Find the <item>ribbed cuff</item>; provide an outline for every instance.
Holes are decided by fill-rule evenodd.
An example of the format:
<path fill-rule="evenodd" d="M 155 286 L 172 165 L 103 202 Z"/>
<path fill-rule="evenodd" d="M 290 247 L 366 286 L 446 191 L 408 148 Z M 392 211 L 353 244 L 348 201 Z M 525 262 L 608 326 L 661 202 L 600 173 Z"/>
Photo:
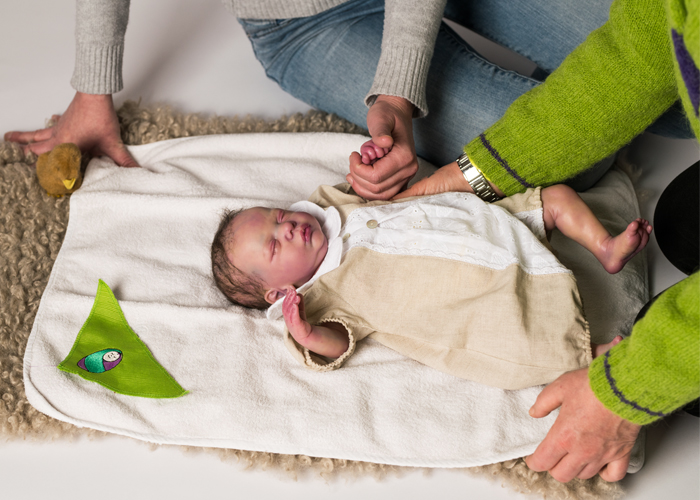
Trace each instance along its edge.
<path fill-rule="evenodd" d="M 296 18 L 313 16 L 319 13 L 324 12 L 343 3 L 348 0 L 306 0 L 303 2 L 297 2 L 285 0 L 269 0 L 265 1 L 257 0 L 242 2 L 237 2 L 234 0 L 223 0 L 224 7 L 237 17 L 243 19 L 262 19 L 266 20 Z"/>
<path fill-rule="evenodd" d="M 331 371 L 338 368 L 354 353 L 356 342 L 352 330 L 345 321 L 337 318 L 329 318 L 321 321 L 319 325 L 332 322 L 340 324 L 347 330 L 349 338 L 349 344 L 347 350 L 339 357 L 332 361 L 328 362 L 305 347 L 302 347 L 304 357 L 305 365 L 312 370 L 322 372 Z"/>
<path fill-rule="evenodd" d="M 636 394 L 631 394 L 628 387 L 624 386 L 624 381 L 619 378 L 633 378 L 634 374 L 624 377 L 625 367 L 617 369 L 616 365 L 620 358 L 624 358 L 630 339 L 626 339 L 605 354 L 593 360 L 589 368 L 589 382 L 596 397 L 605 407 L 620 417 L 639 425 L 646 425 L 662 418 L 671 413 L 673 409 L 663 411 L 656 407 L 652 408 L 652 403 L 636 400 L 648 391 L 643 389 Z"/>
<path fill-rule="evenodd" d="M 411 102 L 415 107 L 413 117 L 423 117 L 427 115 L 428 111 L 425 88 L 432 52 L 428 53 L 418 49 L 402 47 L 394 47 L 392 48 L 383 48 L 381 57 L 376 70 L 374 82 L 365 100 L 366 105 L 371 106 L 379 95 L 388 95 L 402 97 Z"/>
<path fill-rule="evenodd" d="M 518 175 L 508 162 L 506 158 L 498 151 L 488 139 L 485 133 L 483 133 L 471 141 L 464 149 L 470 160 L 482 173 L 490 182 L 494 184 L 507 196 L 522 192 L 534 186 Z"/>
<path fill-rule="evenodd" d="M 71 82 L 72 87 L 77 91 L 89 94 L 114 94 L 123 88 L 122 74 L 123 44 L 107 45 L 108 46 L 84 44 L 76 47 L 76 61 L 74 73 Z"/>

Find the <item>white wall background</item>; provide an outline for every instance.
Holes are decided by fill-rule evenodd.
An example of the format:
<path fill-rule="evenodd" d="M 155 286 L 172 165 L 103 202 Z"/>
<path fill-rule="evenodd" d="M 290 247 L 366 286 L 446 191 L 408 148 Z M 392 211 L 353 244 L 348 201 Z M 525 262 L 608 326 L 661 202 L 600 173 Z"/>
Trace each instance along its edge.
<path fill-rule="evenodd" d="M 98 494 L 103 500 L 130 498 L 288 498 L 385 499 L 460 498 L 499 499 L 522 498 L 519 494 L 485 478 L 451 470 L 412 471 L 380 481 L 370 478 L 329 480 L 313 475 L 294 481 L 285 475 L 267 471 L 245 471 L 243 464 L 224 463 L 211 453 L 187 454 L 175 447 L 152 450 L 146 444 L 118 437 L 48 443 L 14 442 L 0 443 L 0 497 L 4 499 L 71 499 L 87 494 Z M 117 106 L 129 98 L 147 103 L 166 102 L 181 111 L 225 115 L 253 115 L 271 118 L 309 109 L 266 78 L 236 20 L 226 12 L 217 0 L 152 0 L 145 2 L 134 0 L 127 35 L 124 71 L 125 90 L 114 96 Z M 38 129 L 53 114 L 63 112 L 74 94 L 69 84 L 73 66 L 74 0 L 0 0 L 0 132 Z M 646 465 L 641 472 L 622 481 L 630 499 L 700 498 L 700 441 L 698 419 L 680 413 L 649 428 Z M 643 168 L 642 186 L 651 190 L 651 198 L 642 205 L 643 216 L 651 219 L 656 201 L 664 187 L 678 173 L 698 159 L 697 143 L 643 135 L 632 144 L 632 157 Z M 649 247 L 652 293 L 657 293 L 683 277 L 665 260 L 653 238 Z M 512 69 L 527 73 L 531 65 L 467 34 L 468 39 L 488 57 L 496 57 Z"/>

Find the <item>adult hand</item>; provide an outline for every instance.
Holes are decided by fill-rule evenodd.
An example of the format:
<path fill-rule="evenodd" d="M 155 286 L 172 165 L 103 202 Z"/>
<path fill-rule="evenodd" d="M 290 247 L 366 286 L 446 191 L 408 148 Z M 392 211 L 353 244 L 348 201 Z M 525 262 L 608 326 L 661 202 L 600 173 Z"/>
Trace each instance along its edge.
<path fill-rule="evenodd" d="M 413 138 L 412 125 L 413 104 L 401 97 L 380 95 L 368 111 L 367 124 L 373 142 L 381 148 L 390 149 L 389 153 L 369 166 L 362 162 L 360 154 L 354 152 L 350 157 L 350 172 L 345 179 L 351 183 L 355 192 L 366 199 L 389 199 L 403 189 L 418 170 L 418 165 Z"/>
<path fill-rule="evenodd" d="M 610 482 L 622 479 L 626 474 L 632 449 L 641 427 L 618 416 L 609 410 L 595 397 L 588 380 L 588 367 L 562 375 L 543 390 L 530 410 L 530 415 L 536 418 L 544 417 L 556 408 L 561 407 L 559 415 L 546 437 L 533 454 L 526 458 L 527 466 L 536 471 L 548 471 L 558 481 L 567 482 L 574 478 L 588 479 L 599 473 L 603 479 Z"/>
<path fill-rule="evenodd" d="M 94 95 L 77 92 L 65 113 L 61 116 L 55 114 L 52 118 L 56 123 L 52 126 L 44 129 L 28 132 L 9 132 L 4 135 L 5 140 L 23 144 L 25 153 L 31 152 L 38 155 L 51 150 L 58 144 L 69 142 L 76 144 L 81 151 L 89 153 L 95 156 L 106 155 L 119 165 L 126 167 L 139 167 L 126 148 L 121 140 L 119 124 L 111 95 Z"/>
<path fill-rule="evenodd" d="M 417 182 L 408 189 L 398 194 L 392 199 L 396 200 L 412 196 L 422 196 L 438 194 L 446 192 L 466 192 L 473 193 L 473 187 L 467 182 L 456 161 L 442 167 L 435 171 L 432 175 Z M 491 184 L 491 186 L 500 197 L 505 195 L 495 185 Z"/>
<path fill-rule="evenodd" d="M 395 196 L 392 200 L 396 200 L 412 196 L 423 196 L 443 193 L 446 192 L 473 192 L 473 190 L 464 177 L 456 161 L 437 169 L 431 176 L 420 180 L 408 189 Z"/>

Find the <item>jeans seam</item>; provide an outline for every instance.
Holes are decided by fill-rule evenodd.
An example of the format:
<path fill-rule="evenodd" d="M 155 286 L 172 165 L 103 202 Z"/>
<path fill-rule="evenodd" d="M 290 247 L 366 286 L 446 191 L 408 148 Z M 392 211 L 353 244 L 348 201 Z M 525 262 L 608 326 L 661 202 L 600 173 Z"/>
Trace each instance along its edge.
<path fill-rule="evenodd" d="M 533 88 L 542 83 L 542 82 L 521 74 L 515 71 L 505 69 L 483 57 L 474 50 L 470 50 L 471 46 L 447 25 L 443 23 L 440 29 L 444 30 L 445 34 L 449 36 L 449 41 L 453 44 L 460 50 L 464 52 L 470 57 L 478 61 L 482 64 L 493 68 L 496 73 L 515 79 L 520 79 L 530 83 Z"/>
<path fill-rule="evenodd" d="M 510 44 L 507 40 L 503 39 L 499 39 L 499 37 L 495 36 L 487 30 L 478 30 L 480 31 L 473 30 L 473 31 L 486 39 L 519 55 L 526 58 L 531 62 L 535 64 L 539 67 L 548 71 L 552 71 L 556 68 L 543 68 L 535 59 L 532 54 L 527 53 Z"/>
<path fill-rule="evenodd" d="M 245 25 L 243 25 L 246 36 L 250 39 L 259 39 L 274 33 L 285 27 L 292 22 L 292 19 L 274 19 L 272 20 L 262 20 L 264 21 L 268 21 L 269 26 L 265 28 L 259 28 L 252 32 L 252 33 L 245 29 Z M 238 21 L 242 24 L 245 23 L 249 23 L 250 20 L 242 19 Z"/>

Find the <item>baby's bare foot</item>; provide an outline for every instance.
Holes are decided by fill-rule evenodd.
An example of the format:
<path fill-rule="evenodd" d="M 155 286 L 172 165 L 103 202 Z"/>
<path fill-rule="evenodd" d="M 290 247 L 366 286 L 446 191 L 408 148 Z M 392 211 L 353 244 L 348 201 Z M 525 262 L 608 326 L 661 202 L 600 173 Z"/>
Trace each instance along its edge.
<path fill-rule="evenodd" d="M 638 218 L 630 223 L 626 229 L 622 233 L 615 237 L 611 237 L 606 241 L 604 250 L 601 256 L 600 260 L 604 267 L 609 273 L 614 274 L 622 270 L 626 263 L 646 246 L 648 242 L 652 227 L 648 221 L 642 218 Z"/>
<path fill-rule="evenodd" d="M 591 344 L 593 357 L 594 359 L 610 350 L 613 347 L 623 340 L 622 336 L 618 335 L 610 342 L 606 344 Z"/>

